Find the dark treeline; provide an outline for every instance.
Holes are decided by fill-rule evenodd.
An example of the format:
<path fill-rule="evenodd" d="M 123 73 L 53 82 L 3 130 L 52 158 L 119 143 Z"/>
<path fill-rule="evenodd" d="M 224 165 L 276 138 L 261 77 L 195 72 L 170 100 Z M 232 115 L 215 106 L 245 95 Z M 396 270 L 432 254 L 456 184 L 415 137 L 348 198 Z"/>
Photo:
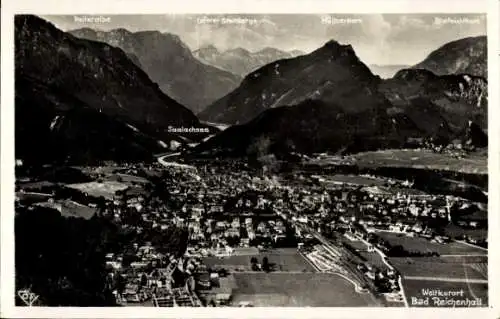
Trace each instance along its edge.
<path fill-rule="evenodd" d="M 15 224 L 15 240 L 16 289 L 28 288 L 33 292 L 39 295 L 41 303 L 46 306 L 112 306 L 116 304 L 110 290 L 106 288 L 105 253 L 103 240 L 103 228 L 97 219 L 86 220 L 78 218 L 64 218 L 55 210 L 40 208 L 31 211 L 27 210 L 20 210 L 16 213 Z"/>
<path fill-rule="evenodd" d="M 369 235 L 368 241 L 372 244 L 380 248 L 385 251 L 385 254 L 389 257 L 439 257 L 439 253 L 437 251 L 433 251 L 428 248 L 424 251 L 414 250 L 409 250 L 405 249 L 402 245 L 393 245 L 378 235 L 373 233 Z"/>
<path fill-rule="evenodd" d="M 15 220 L 15 244 L 16 290 L 27 288 L 40 296 L 41 304 L 45 306 L 115 306 L 114 298 L 111 292 L 113 285 L 109 281 L 107 276 L 105 256 L 108 252 L 124 253 L 124 260 L 135 261 L 135 250 L 131 250 L 133 242 L 141 245 L 146 242 L 150 242 L 162 252 L 179 256 L 184 253 L 187 243 L 187 231 L 173 226 L 163 231 L 146 231 L 140 235 L 132 230 L 126 230 L 111 221 L 97 215 L 89 220 L 62 217 L 59 212 L 51 209 L 37 207 L 33 210 L 17 209 Z M 17 300 L 18 305 L 24 305 L 21 301 Z"/>

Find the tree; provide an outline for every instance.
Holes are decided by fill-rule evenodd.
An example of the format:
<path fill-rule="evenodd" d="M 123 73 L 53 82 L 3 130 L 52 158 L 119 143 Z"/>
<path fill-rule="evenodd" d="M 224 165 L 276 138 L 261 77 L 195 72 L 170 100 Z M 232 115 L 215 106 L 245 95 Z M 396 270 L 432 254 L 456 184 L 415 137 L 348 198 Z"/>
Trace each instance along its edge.
<path fill-rule="evenodd" d="M 397 245 L 392 247 L 391 247 L 388 252 L 387 255 L 391 257 L 403 257 L 408 253 L 404 248 L 402 245 Z"/>
<path fill-rule="evenodd" d="M 267 257 L 264 257 L 262 261 L 262 267 L 265 272 L 269 272 L 271 269 L 270 270 L 270 265 Z"/>
<path fill-rule="evenodd" d="M 125 290 L 126 285 L 126 281 L 124 277 L 120 274 L 119 273 L 116 277 L 116 284 L 115 282 L 116 289 L 119 294 L 122 294 Z"/>
<path fill-rule="evenodd" d="M 97 207 L 99 212 L 101 212 L 105 210 L 106 206 L 106 199 L 102 196 L 100 196 L 97 200 Z"/>
<path fill-rule="evenodd" d="M 228 245 L 232 247 L 237 246 L 240 242 L 240 238 L 237 236 L 231 236 L 226 238 Z"/>
<path fill-rule="evenodd" d="M 291 139 L 287 139 L 285 142 L 285 146 L 288 151 L 295 151 L 296 149 L 295 143 Z"/>
<path fill-rule="evenodd" d="M 130 251 L 126 251 L 123 256 L 122 263 L 123 267 L 128 267 L 130 266 L 132 262 L 134 262 L 138 261 L 139 258 L 136 255 L 136 254 Z"/>
<path fill-rule="evenodd" d="M 143 273 L 141 277 L 141 279 L 140 283 L 142 287 L 143 287 L 147 286 L 147 282 L 148 280 L 146 274 Z"/>
<path fill-rule="evenodd" d="M 258 158 L 265 155 L 269 153 L 269 149 L 271 145 L 271 141 L 269 137 L 265 136 L 261 136 L 258 138 L 248 147 L 247 152 L 248 155 L 255 156 L 255 158 Z"/>
<path fill-rule="evenodd" d="M 252 271 L 258 271 L 259 269 L 257 265 L 257 263 L 252 263 L 251 267 Z"/>
<path fill-rule="evenodd" d="M 224 268 L 223 268 L 218 271 L 219 277 L 227 277 L 228 273 L 226 269 Z"/>
<path fill-rule="evenodd" d="M 257 157 L 257 160 L 259 164 L 259 166 L 263 168 L 266 172 L 275 172 L 279 171 L 280 167 L 280 162 L 279 162 L 274 154 L 268 154 Z"/>

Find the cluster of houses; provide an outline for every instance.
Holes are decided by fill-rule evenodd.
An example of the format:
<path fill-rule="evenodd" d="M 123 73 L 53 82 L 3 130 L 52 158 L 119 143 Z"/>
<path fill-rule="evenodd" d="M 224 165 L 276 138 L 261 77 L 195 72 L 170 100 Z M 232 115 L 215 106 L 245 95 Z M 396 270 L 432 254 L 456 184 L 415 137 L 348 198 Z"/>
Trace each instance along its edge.
<path fill-rule="evenodd" d="M 109 277 L 117 303 L 124 306 L 136 305 L 162 307 L 201 307 L 212 301 L 216 306 L 227 303 L 231 296 L 232 286 L 227 283 L 230 277 L 226 274 L 221 274 L 216 270 L 210 270 L 201 262 L 200 258 L 190 257 L 184 257 L 176 258 L 171 255 L 164 255 L 157 252 L 153 246 L 147 244 L 136 248 L 136 254 L 138 261 L 133 262 L 128 265 L 124 264 L 123 255 L 110 253 L 106 255 Z"/>
<path fill-rule="evenodd" d="M 247 172 L 235 172 L 211 168 L 203 177 L 206 187 L 217 190 L 216 194 L 205 193 L 204 199 L 208 207 L 197 216 L 209 216 L 215 210 L 219 216 L 229 211 L 241 216 L 256 210 L 266 210 L 279 217 L 273 221 L 252 223 L 248 220 L 233 218 L 224 221 L 218 220 L 213 227 L 211 218 L 205 219 L 205 225 L 193 226 L 198 239 L 202 239 L 202 229 L 207 230 L 211 240 L 226 239 L 221 244 L 227 244 L 227 238 L 240 236 L 240 244 L 244 246 L 251 245 L 254 237 L 262 236 L 275 238 L 283 236 L 286 228 L 283 224 L 288 220 L 305 222 L 315 228 L 322 229 L 326 226 L 335 230 L 348 230 L 352 223 L 362 225 L 370 230 L 383 230 L 425 237 L 432 241 L 443 242 L 446 236 L 436 235 L 433 225 L 455 224 L 463 228 L 475 229 L 485 227 L 485 208 L 477 208 L 476 204 L 462 198 L 442 195 L 429 195 L 411 188 L 411 183 L 404 183 L 391 187 L 365 186 L 342 184 L 327 187 L 316 183 L 313 176 L 294 176 L 292 181 L 284 181 L 276 176 L 256 177 Z M 250 199 L 238 195 L 249 191 L 257 191 L 259 195 Z M 227 207 L 227 201 L 235 196 L 239 196 L 235 206 Z M 479 211 L 472 214 L 462 214 L 466 209 Z M 465 237 L 467 241 L 474 243 L 476 239 Z M 225 230 L 213 233 L 215 229 Z"/>
<path fill-rule="evenodd" d="M 478 205 L 462 198 L 442 195 L 431 195 L 399 189 L 388 190 L 377 187 L 360 187 L 343 185 L 326 190 L 320 187 L 311 187 L 294 192 L 288 191 L 286 196 L 287 202 L 284 207 L 282 201 L 275 202 L 276 209 L 287 219 L 308 224 L 317 229 L 330 228 L 334 230 L 349 229 L 349 225 L 353 223 L 364 225 L 367 229 L 376 230 L 381 230 L 427 236 L 434 233 L 433 225 L 440 225 L 445 226 L 451 222 L 466 229 L 477 229 L 486 226 L 486 210 Z"/>
<path fill-rule="evenodd" d="M 124 260 L 124 254 L 115 252 L 107 255 L 107 264 L 117 300 L 120 304 L 149 303 L 155 306 L 201 305 L 198 296 L 213 305 L 222 305 L 229 302 L 234 285 L 234 278 L 206 268 L 199 258 L 204 256 L 236 254 L 238 250 L 267 245 L 272 246 L 287 240 L 290 232 L 300 239 L 303 234 L 301 228 L 295 227 L 294 232 L 288 230 L 296 223 L 305 224 L 321 232 L 326 229 L 354 233 L 362 229 L 368 233 L 379 230 L 426 236 L 431 240 L 441 240 L 428 225 L 430 220 L 441 220 L 445 223 L 451 222 L 454 212 L 470 208 L 471 203 L 459 198 L 412 193 L 407 189 L 337 185 L 327 187 L 310 176 L 294 176 L 285 178 L 276 176 L 257 176 L 245 170 L 231 170 L 224 167 L 206 166 L 199 168 L 176 165 L 161 168 L 154 164 L 147 167 L 128 166 L 110 180 L 108 174 L 97 169 L 91 173 L 103 180 L 69 187 L 69 192 L 84 193 L 75 195 L 61 203 L 59 199 L 49 199 L 55 194 L 32 194 L 42 198 L 46 206 L 70 210 L 83 209 L 78 203 L 86 201 L 82 206 L 93 208 L 99 215 L 110 219 L 124 229 L 141 234 L 150 231 L 163 232 L 174 226 L 189 230 L 186 258 L 176 258 L 172 255 L 161 254 L 152 244 L 134 244 L 134 261 L 129 263 Z M 396 289 L 391 272 L 375 271 L 369 265 L 362 265 L 362 270 L 371 280 L 388 278 L 389 288 Z M 163 184 L 158 189 L 142 176 L 145 172 L 159 176 L 167 172 L 169 176 L 163 176 Z M 476 218 L 457 221 L 464 227 L 482 227 L 480 215 Z M 25 193 L 19 192 L 20 197 L 28 197 Z M 94 215 L 87 211 L 84 215 L 90 217 Z M 117 187 L 123 183 L 128 187 Z"/>
<path fill-rule="evenodd" d="M 277 217 L 256 223 L 252 217 L 228 217 L 230 220 L 216 220 L 212 218 L 203 218 L 202 221 L 191 222 L 187 225 L 190 230 L 190 237 L 188 250 L 192 255 L 207 256 L 222 256 L 230 254 L 236 254 L 246 248 L 262 246 L 262 243 L 268 243 L 271 245 L 286 237 L 286 227 L 284 221 Z"/>

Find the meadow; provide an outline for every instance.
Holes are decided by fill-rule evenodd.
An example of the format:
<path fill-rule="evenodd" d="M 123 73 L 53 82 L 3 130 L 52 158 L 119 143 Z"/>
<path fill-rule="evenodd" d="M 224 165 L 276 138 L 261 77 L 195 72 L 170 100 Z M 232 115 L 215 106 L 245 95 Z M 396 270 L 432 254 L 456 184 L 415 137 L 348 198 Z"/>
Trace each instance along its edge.
<path fill-rule="evenodd" d="M 281 249 L 275 249 L 257 254 L 245 255 L 235 255 L 221 258 L 217 257 L 207 257 L 203 258 L 203 262 L 209 267 L 221 266 L 234 267 L 240 268 L 244 271 L 249 271 L 251 264 L 251 258 L 253 257 L 257 258 L 258 262 L 262 263 L 263 258 L 267 257 L 270 264 L 274 266 L 274 271 L 311 272 L 315 271 L 313 267 L 299 254 L 295 248 L 283 248 Z"/>
<path fill-rule="evenodd" d="M 402 245 L 406 251 L 432 252 L 436 252 L 442 255 L 468 255 L 472 254 L 487 255 L 487 251 L 472 246 L 457 242 L 443 243 L 444 244 L 434 243 L 425 238 L 419 237 L 409 237 L 402 234 L 386 232 L 378 232 L 377 235 L 389 242 L 391 246 Z"/>
<path fill-rule="evenodd" d="M 414 168 L 453 171 L 472 174 L 488 174 L 487 159 L 486 154 L 470 154 L 461 159 L 448 154 L 442 153 L 436 153 L 430 150 L 412 149 L 394 149 L 392 150 L 385 150 L 359 153 L 353 156 L 353 158 L 359 167 L 407 167 Z"/>
<path fill-rule="evenodd" d="M 389 258 L 389 262 L 401 273 L 403 277 L 425 277 L 440 278 L 438 277 L 457 279 L 477 279 L 482 280 L 486 279 L 487 275 L 483 269 L 486 267 L 478 267 L 488 263 L 473 263 L 468 261 L 444 262 L 438 258 L 427 258 L 417 257 L 415 258 Z"/>
<path fill-rule="evenodd" d="M 235 275 L 238 288 L 233 291 L 233 304 L 237 305 L 240 302 L 246 301 L 250 302 L 255 306 L 309 307 L 357 307 L 380 306 L 379 302 L 369 294 L 360 294 L 355 291 L 353 285 L 343 278 L 334 274 L 318 273 L 303 273 L 299 274 L 283 273 L 251 273 L 247 274 L 241 273 Z"/>

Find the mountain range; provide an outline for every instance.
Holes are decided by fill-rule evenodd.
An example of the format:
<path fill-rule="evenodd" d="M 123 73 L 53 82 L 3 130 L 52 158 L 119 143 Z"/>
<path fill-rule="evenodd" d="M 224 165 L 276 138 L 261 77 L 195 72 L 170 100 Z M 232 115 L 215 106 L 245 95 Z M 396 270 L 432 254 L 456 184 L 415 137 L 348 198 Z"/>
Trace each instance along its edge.
<path fill-rule="evenodd" d="M 120 48 L 128 54 L 136 57 L 140 65 L 153 81 L 157 83 L 162 91 L 180 103 L 196 113 L 219 98 L 236 88 L 242 77 L 201 62 L 193 56 L 192 52 L 181 40 L 178 36 L 168 33 L 162 33 L 158 31 L 149 31 L 131 32 L 122 28 L 106 32 L 88 28 L 76 29 L 68 32 L 80 38 L 96 41 L 104 42 L 110 45 Z"/>
<path fill-rule="evenodd" d="M 199 114 L 199 118 L 212 122 L 235 124 L 245 123 L 267 109 L 287 105 L 294 105 L 308 99 L 331 99 L 333 94 L 351 99 L 356 95 L 343 90 L 348 90 L 350 82 L 377 82 L 377 89 L 385 94 L 389 100 L 396 104 L 417 98 L 430 100 L 452 111 L 450 103 L 463 112 L 469 110 L 473 112 L 486 113 L 485 107 L 487 93 L 486 86 L 486 78 L 480 75 L 467 73 L 438 75 L 429 70 L 412 67 L 400 70 L 391 78 L 382 80 L 357 58 L 351 46 L 343 46 L 334 41 L 330 41 L 323 47 L 307 55 L 303 55 L 292 59 L 278 60 L 259 69 L 246 76 L 239 87 L 207 108 Z M 449 56 L 450 61 L 442 63 L 449 65 L 458 65 L 456 54 L 445 53 L 451 47 L 455 51 L 455 45 L 445 45 L 430 54 L 420 65 L 425 65 L 436 56 Z M 461 56 L 457 59 L 469 69 L 482 70 L 487 64 L 487 60 L 473 58 L 467 63 Z M 463 39 L 474 48 L 479 46 L 476 42 L 483 42 L 483 37 Z M 486 125 L 485 120 L 481 125 Z"/>
<path fill-rule="evenodd" d="M 406 65 L 379 65 L 373 64 L 369 66 L 373 73 L 378 75 L 383 79 L 391 78 L 400 70 L 409 68 L 420 69 L 425 69 L 430 71 L 437 75 L 462 74 L 467 74 L 487 78 L 487 65 L 485 62 L 487 59 L 487 36 L 478 36 L 476 37 L 469 37 L 453 41 L 445 44 L 432 52 L 422 61 L 414 66 Z"/>
<path fill-rule="evenodd" d="M 487 130 L 487 80 L 481 77 L 465 74 L 436 75 L 430 71 L 421 69 L 405 69 L 398 72 L 393 78 L 382 81 L 379 86 L 379 91 L 383 93 L 392 104 L 395 110 L 404 109 L 412 112 L 415 110 L 429 112 L 432 110 L 440 114 L 435 114 L 434 118 L 438 117 L 444 119 L 452 129 L 458 129 L 464 125 L 468 120 L 472 120 L 482 128 Z"/>
<path fill-rule="evenodd" d="M 211 45 L 193 51 L 193 54 L 201 61 L 205 63 L 228 71 L 243 77 L 260 67 L 277 60 L 299 56 L 305 54 L 301 51 L 295 50 L 287 52 L 275 48 L 267 47 L 254 53 L 242 48 L 237 48 L 221 52 L 217 48 Z"/>
<path fill-rule="evenodd" d="M 330 41 L 321 48 L 309 54 L 290 59 L 279 60 L 265 66 L 247 75 L 238 88 L 213 104 L 200 113 L 199 117 L 204 120 L 232 124 L 238 124 L 247 122 L 265 110 L 281 106 L 297 104 L 307 99 L 314 99 L 320 96 L 324 99 L 346 96 L 355 100 L 358 92 L 371 89 L 367 86 L 380 80 L 355 56 L 352 46 L 342 46 L 334 41 Z"/>
<path fill-rule="evenodd" d="M 457 54 L 457 41 L 439 48 L 417 66 L 399 70 L 390 79 L 382 79 L 358 58 L 352 47 L 332 40 L 311 53 L 275 60 L 249 73 L 236 88 L 199 113 L 200 119 L 212 123 L 225 123 L 233 126 L 207 140 L 218 129 L 201 124 L 193 112 L 162 91 L 149 72 L 143 70 L 157 65 L 156 72 L 166 79 L 184 80 L 191 85 L 190 94 L 194 100 L 202 90 L 196 90 L 192 84 L 198 81 L 193 74 L 207 72 L 207 84 L 211 76 L 230 73 L 199 62 L 177 37 L 157 32 L 131 33 L 123 29 L 102 33 L 88 29 L 74 31 L 79 37 L 62 31 L 46 21 L 32 15 L 18 15 L 15 20 L 15 82 L 16 158 L 47 162 L 55 160 L 86 163 L 105 159 L 138 160 L 151 159 L 151 153 L 164 151 L 170 141 L 197 142 L 204 140 L 194 151 L 198 153 L 219 154 L 246 154 L 287 151 L 310 152 L 324 151 L 347 152 L 404 147 L 411 138 L 428 138 L 443 141 L 459 138 L 470 143 L 484 146 L 488 139 L 483 133 L 487 128 L 487 81 L 478 71 L 486 69 L 487 60 L 476 58 L 481 37 L 464 39 L 460 47 L 471 54 Z M 438 58 L 448 57 L 442 66 L 459 66 L 444 75 L 429 69 Z M 179 65 L 195 65 L 189 80 L 176 75 L 186 73 Z M 173 133 L 172 127 L 202 129 L 197 133 Z M 268 49 L 263 56 L 273 56 L 274 49 Z M 147 53 L 152 48 L 161 48 L 157 53 Z M 169 59 L 161 55 L 168 50 Z M 463 43 L 468 43 L 473 49 L 467 49 Z M 85 39 L 97 37 L 99 41 Z M 460 73 L 468 69 L 472 73 Z"/>
<path fill-rule="evenodd" d="M 487 79 L 487 36 L 478 36 L 476 37 L 469 37 L 453 41 L 445 44 L 428 55 L 428 57 L 413 67 L 417 69 L 426 69 L 438 75 L 457 74 L 468 74 L 481 77 Z"/>
<path fill-rule="evenodd" d="M 217 101 L 199 114 L 201 119 L 235 125 L 197 148 L 200 153 L 210 152 L 243 154 L 254 148 L 254 144 L 265 140 L 270 150 L 292 149 L 305 152 L 322 151 L 356 151 L 392 147 L 402 147 L 411 138 L 434 137 L 439 136 L 450 140 L 465 129 L 469 120 L 485 130 L 487 125 L 487 83 L 484 77 L 467 74 L 437 75 L 428 70 L 413 68 L 400 70 L 390 79 L 384 80 L 373 74 L 369 68 L 361 62 L 350 45 L 342 45 L 335 41 L 329 41 L 324 46 L 309 54 L 290 59 L 276 61 L 249 74 L 242 82 L 239 88 Z M 474 63 L 486 65 L 486 60 L 474 60 L 469 63 L 469 69 L 482 69 L 480 65 L 474 67 Z"/>
<path fill-rule="evenodd" d="M 164 150 L 165 145 L 171 140 L 202 139 L 207 134 L 172 134 L 168 127 L 202 127 L 196 116 L 189 110 L 162 92 L 141 68 L 122 50 L 104 43 L 77 38 L 58 29 L 50 23 L 33 15 L 17 15 L 15 19 L 15 142 L 16 158 L 41 162 L 55 161 L 88 162 L 110 159 L 134 160 L 151 158 L 151 152 Z"/>

